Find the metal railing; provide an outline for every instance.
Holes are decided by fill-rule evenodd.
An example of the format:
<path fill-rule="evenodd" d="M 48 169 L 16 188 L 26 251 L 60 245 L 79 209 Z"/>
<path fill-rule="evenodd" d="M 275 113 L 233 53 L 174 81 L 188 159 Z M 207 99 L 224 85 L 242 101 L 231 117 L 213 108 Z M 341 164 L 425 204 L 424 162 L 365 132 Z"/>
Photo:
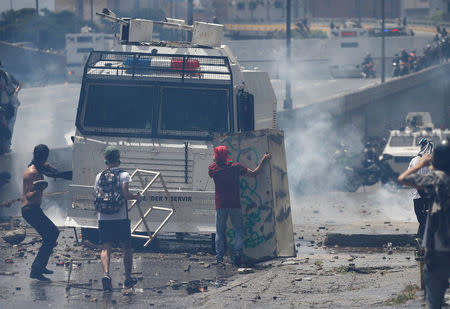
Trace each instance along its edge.
<path fill-rule="evenodd" d="M 175 211 L 170 195 L 163 178 L 160 172 L 149 171 L 145 170 L 137 169 L 131 174 L 131 179 L 136 176 L 137 176 L 142 187 L 142 191 L 140 191 L 141 196 L 147 197 L 147 192 L 156 180 L 160 180 L 164 189 L 170 208 L 153 206 L 151 205 L 150 198 L 148 198 L 148 202 L 149 208 L 144 212 L 140 201 L 136 200 L 132 203 L 128 210 L 129 212 L 135 205 L 138 210 L 140 218 L 136 224 L 131 231 L 131 236 L 134 237 L 147 239 L 144 245 L 145 248 L 155 238 L 157 234 L 164 226 L 168 221 Z M 154 232 L 151 231 L 147 223 L 146 218 L 153 210 L 167 211 L 168 214 L 159 225 Z M 135 232 L 141 224 L 144 224 L 145 230 L 146 228 L 147 235 L 136 234 Z M 145 181 L 142 174 L 153 175 L 153 177 L 147 184 Z"/>
<path fill-rule="evenodd" d="M 128 79 L 146 79 L 157 78 L 176 79 L 183 82 L 187 79 L 192 80 L 216 80 L 228 83 L 232 82 L 230 65 L 227 57 L 221 56 L 207 56 L 172 54 L 156 54 L 148 53 L 120 52 L 92 51 L 85 66 L 85 77 L 108 78 L 118 77 Z"/>

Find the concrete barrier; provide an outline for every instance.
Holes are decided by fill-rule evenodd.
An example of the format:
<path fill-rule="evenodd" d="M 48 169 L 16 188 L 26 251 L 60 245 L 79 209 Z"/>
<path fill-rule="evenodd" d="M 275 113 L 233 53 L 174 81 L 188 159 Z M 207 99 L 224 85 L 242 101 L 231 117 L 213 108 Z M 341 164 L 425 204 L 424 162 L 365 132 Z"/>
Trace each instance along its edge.
<path fill-rule="evenodd" d="M 283 132 L 276 130 L 259 130 L 256 131 L 222 137 L 215 140 L 214 145 L 226 145 L 234 162 L 239 162 L 248 168 L 255 169 L 264 153 L 272 153 L 272 159 L 264 165 L 260 174 L 256 177 L 240 177 L 240 187 L 241 205 L 244 216 L 244 255 L 254 262 L 282 256 L 293 256 L 295 253 L 291 210 Z M 227 242 L 233 247 L 234 239 L 234 233 L 231 223 L 228 221 Z"/>
<path fill-rule="evenodd" d="M 435 127 L 450 126 L 450 78 L 450 62 L 428 68 L 416 73 L 393 79 L 385 83 L 350 92 L 344 95 L 338 95 L 319 102 L 289 111 L 282 111 L 278 113 L 278 119 L 281 128 L 285 128 L 294 119 L 301 121 L 327 112 L 336 119 L 338 124 L 352 123 L 367 136 L 376 136 L 385 137 L 390 129 L 397 129 L 403 126 L 407 112 L 418 111 L 427 111 L 431 113 Z"/>

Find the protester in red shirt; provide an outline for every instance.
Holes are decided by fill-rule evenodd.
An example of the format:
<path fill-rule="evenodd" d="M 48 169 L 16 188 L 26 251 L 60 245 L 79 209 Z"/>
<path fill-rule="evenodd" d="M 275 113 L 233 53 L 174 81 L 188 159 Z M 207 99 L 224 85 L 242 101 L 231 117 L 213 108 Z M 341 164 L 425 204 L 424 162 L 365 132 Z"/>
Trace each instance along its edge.
<path fill-rule="evenodd" d="M 214 149 L 214 163 L 209 166 L 209 176 L 214 179 L 215 187 L 216 219 L 216 236 L 215 240 L 216 248 L 216 262 L 223 265 L 225 238 L 226 223 L 229 215 L 235 231 L 234 265 L 240 266 L 242 260 L 243 228 L 243 219 L 240 202 L 239 181 L 239 176 L 249 176 L 256 177 L 259 173 L 264 162 L 272 157 L 270 154 L 265 154 L 262 158 L 256 169 L 252 170 L 239 163 L 233 163 L 229 157 L 229 152 L 226 146 L 219 146 Z"/>

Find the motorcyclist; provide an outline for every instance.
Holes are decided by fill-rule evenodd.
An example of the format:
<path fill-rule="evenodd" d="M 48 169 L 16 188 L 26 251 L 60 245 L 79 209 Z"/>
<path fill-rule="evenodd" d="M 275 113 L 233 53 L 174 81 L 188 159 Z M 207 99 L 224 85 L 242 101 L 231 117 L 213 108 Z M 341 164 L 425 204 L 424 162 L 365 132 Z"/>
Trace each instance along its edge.
<path fill-rule="evenodd" d="M 365 78 L 371 77 L 371 76 L 375 77 L 375 72 L 374 74 L 375 66 L 373 60 L 373 59 L 370 53 L 367 53 L 363 61 L 362 66 L 363 71 L 362 74 Z"/>
<path fill-rule="evenodd" d="M 401 60 L 406 63 L 408 62 L 409 56 L 408 52 L 404 49 L 401 52 Z"/>
<path fill-rule="evenodd" d="M 373 63 L 373 59 L 370 53 L 367 53 L 364 59 L 362 64 L 363 66 L 367 65 L 371 63 Z"/>
<path fill-rule="evenodd" d="M 13 75 L 3 70 L 2 64 L 0 60 L 0 105 L 2 105 L 6 111 L 7 115 L 6 118 L 8 126 L 11 136 L 3 141 L 2 147 L 4 152 L 9 152 L 11 145 L 11 140 L 15 122 L 18 108 L 20 104 L 18 100 L 18 94 L 22 87 L 22 83 L 16 79 L 15 79 Z"/>
<path fill-rule="evenodd" d="M 392 76 L 395 77 L 399 75 L 400 67 L 400 58 L 398 54 L 395 54 L 393 59 L 392 62 L 393 71 L 392 72 Z"/>

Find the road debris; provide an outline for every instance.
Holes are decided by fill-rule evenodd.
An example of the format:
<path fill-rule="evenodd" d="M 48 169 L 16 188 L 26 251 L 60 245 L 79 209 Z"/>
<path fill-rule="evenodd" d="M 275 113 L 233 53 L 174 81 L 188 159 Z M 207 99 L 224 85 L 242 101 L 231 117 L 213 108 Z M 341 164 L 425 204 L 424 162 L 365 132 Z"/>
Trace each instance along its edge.
<path fill-rule="evenodd" d="M 9 231 L 3 236 L 2 237 L 6 242 L 12 245 L 18 244 L 22 242 L 26 237 L 26 233 L 25 229 L 21 228 L 11 231 Z"/>
<path fill-rule="evenodd" d="M 238 273 L 240 274 L 244 274 L 253 273 L 254 271 L 254 269 L 252 268 L 238 268 Z"/>

